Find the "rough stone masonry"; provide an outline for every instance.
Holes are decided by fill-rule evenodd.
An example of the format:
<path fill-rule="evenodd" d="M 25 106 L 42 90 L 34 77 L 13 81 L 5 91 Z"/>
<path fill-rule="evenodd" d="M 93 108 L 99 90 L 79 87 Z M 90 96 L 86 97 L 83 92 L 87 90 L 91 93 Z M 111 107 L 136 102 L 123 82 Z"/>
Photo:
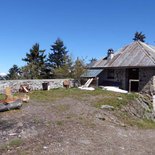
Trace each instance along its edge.
<path fill-rule="evenodd" d="M 63 86 L 63 81 L 67 79 L 38 79 L 40 80 L 36 79 L 38 80 L 1 80 L 0 83 L 0 93 L 4 93 L 4 89 L 7 87 L 10 87 L 11 88 L 13 93 L 15 92 L 19 92 L 18 91 L 20 87 L 20 85 L 28 85 L 31 91 L 32 90 L 43 90 L 43 83 L 48 83 L 48 88 L 51 89 L 58 88 L 62 88 Z M 71 82 L 72 85 L 72 80 L 70 80 Z"/>

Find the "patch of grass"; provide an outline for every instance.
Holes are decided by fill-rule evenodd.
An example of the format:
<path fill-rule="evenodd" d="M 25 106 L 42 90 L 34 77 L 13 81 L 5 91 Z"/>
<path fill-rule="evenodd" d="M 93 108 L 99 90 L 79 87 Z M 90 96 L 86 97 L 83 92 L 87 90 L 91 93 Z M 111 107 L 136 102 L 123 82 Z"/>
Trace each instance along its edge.
<path fill-rule="evenodd" d="M 11 140 L 8 145 L 10 147 L 18 147 L 23 144 L 23 140 L 18 138 Z"/>
<path fill-rule="evenodd" d="M 0 146 L 0 152 L 4 152 L 11 148 L 15 148 L 21 146 L 23 144 L 23 140 L 18 138 L 14 138 L 16 139 L 12 139 L 11 141 Z"/>
<path fill-rule="evenodd" d="M 94 106 L 97 108 L 101 108 L 102 105 L 109 105 L 114 107 L 114 109 L 118 108 L 122 105 L 120 104 L 123 104 L 123 101 L 122 100 L 118 100 L 113 98 L 107 98 L 100 100 L 95 103 Z"/>
<path fill-rule="evenodd" d="M 137 127 L 141 129 L 155 129 L 155 122 L 151 120 L 145 119 L 133 119 L 130 117 L 126 117 L 122 118 L 125 124 L 130 125 L 128 126 L 133 126 Z"/>
<path fill-rule="evenodd" d="M 100 89 L 99 88 L 94 91 L 82 90 L 75 88 L 67 89 L 62 88 L 58 89 L 52 89 L 48 91 L 33 91 L 33 92 L 29 94 L 31 99 L 42 101 L 53 101 L 67 97 L 70 97 L 75 98 L 79 100 L 85 99 L 87 95 L 89 98 L 89 95 L 93 96 L 97 96 L 99 95 L 104 98 L 115 98 L 120 96 L 121 97 L 125 98 L 129 100 L 134 98 L 135 96 L 135 94 L 131 93 L 133 94 L 123 94 L 117 93 L 110 91 L 108 91 Z"/>
<path fill-rule="evenodd" d="M 0 94 L 0 100 L 4 100 L 5 99 L 5 95 L 4 94 Z"/>
<path fill-rule="evenodd" d="M 127 104 L 130 101 L 135 99 L 136 96 L 137 98 L 137 94 L 133 93 L 129 94 L 122 94 L 110 91 L 108 91 L 100 89 L 99 88 L 94 91 L 82 90 L 76 88 L 66 89 L 61 88 L 59 89 L 52 89 L 48 91 L 35 91 L 30 94 L 30 98 L 34 100 L 40 101 L 45 103 L 46 102 L 51 102 L 57 100 L 62 99 L 66 97 L 70 97 L 74 99 L 74 98 L 80 101 L 87 101 L 87 97 L 89 101 L 89 96 L 96 96 L 94 97 L 100 96 L 98 100 L 97 98 L 94 103 L 92 103 L 94 107 L 99 108 L 103 105 L 110 105 L 114 107 L 115 109 L 119 108 L 118 109 L 123 105 Z M 70 108 L 66 105 L 60 105 L 56 108 L 60 111 L 65 111 L 69 109 Z"/>
<path fill-rule="evenodd" d="M 155 127 L 155 122 L 151 120 L 146 119 L 142 119 L 144 120 L 139 121 L 137 125 L 138 125 L 139 128 L 152 129 L 154 129 Z"/>
<path fill-rule="evenodd" d="M 37 100 L 38 102 L 38 100 L 44 102 L 53 101 L 67 97 L 70 97 L 75 98 L 79 100 L 81 100 L 87 95 L 95 96 L 100 95 L 101 95 L 105 92 L 103 90 L 99 89 L 98 89 L 94 91 L 81 90 L 76 88 L 67 89 L 61 88 L 59 89 L 52 89 L 48 91 L 33 91 L 33 92 L 29 94 L 31 99 Z"/>
<path fill-rule="evenodd" d="M 8 145 L 6 144 L 4 144 L 0 146 L 0 151 L 1 153 L 7 151 L 8 147 Z"/>
<path fill-rule="evenodd" d="M 4 94 L 0 94 L 0 100 L 5 100 L 6 99 L 6 95 Z M 16 99 L 18 98 L 18 94 L 13 94 L 13 98 Z"/>
<path fill-rule="evenodd" d="M 116 93 L 106 92 L 106 96 L 104 98 L 97 100 L 94 104 L 93 102 L 93 106 L 97 108 L 101 108 L 102 105 L 109 105 L 114 107 L 114 109 L 119 109 L 124 105 L 125 105 L 130 101 L 135 99 L 136 98 L 136 94 L 130 93 L 132 94 L 122 94 Z"/>
<path fill-rule="evenodd" d="M 146 119 L 142 119 L 129 116 L 130 115 L 126 112 L 117 111 L 117 114 L 116 114 L 119 119 L 125 124 L 131 126 L 137 127 L 141 129 L 155 129 L 155 122 L 151 120 L 144 118 Z"/>

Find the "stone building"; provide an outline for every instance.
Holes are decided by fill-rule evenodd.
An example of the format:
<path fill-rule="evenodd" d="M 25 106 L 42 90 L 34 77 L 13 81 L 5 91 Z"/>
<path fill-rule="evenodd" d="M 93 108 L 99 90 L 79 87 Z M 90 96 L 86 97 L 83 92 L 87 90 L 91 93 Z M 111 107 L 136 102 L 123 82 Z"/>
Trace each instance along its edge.
<path fill-rule="evenodd" d="M 139 41 L 136 41 L 122 48 L 118 51 L 114 53 L 113 49 L 109 49 L 108 52 L 107 56 L 98 61 L 95 62 L 91 67 L 87 68 L 87 70 L 82 76 L 81 74 L 81 79 L 94 78 L 96 84 L 106 86 L 116 86 L 122 89 L 130 91 L 139 92 L 154 93 L 155 81 L 155 47 Z"/>

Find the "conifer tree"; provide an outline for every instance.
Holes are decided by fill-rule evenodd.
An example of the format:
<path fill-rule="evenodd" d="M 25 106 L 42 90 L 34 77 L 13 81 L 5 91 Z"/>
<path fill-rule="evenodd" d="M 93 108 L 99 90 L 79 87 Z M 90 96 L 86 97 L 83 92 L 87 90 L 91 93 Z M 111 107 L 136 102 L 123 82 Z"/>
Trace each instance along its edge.
<path fill-rule="evenodd" d="M 9 70 L 9 72 L 6 77 L 7 79 L 12 80 L 16 80 L 21 78 L 21 72 L 20 68 L 16 65 L 13 65 Z"/>
<path fill-rule="evenodd" d="M 62 67 L 65 63 L 65 62 L 67 55 L 68 51 L 67 51 L 65 46 L 64 45 L 63 41 L 62 40 L 58 38 L 52 46 L 51 44 L 51 52 L 48 57 L 48 61 L 51 67 L 56 68 Z"/>
<path fill-rule="evenodd" d="M 45 50 L 40 50 L 39 44 L 37 43 L 30 49 L 29 53 L 26 53 L 26 58 L 21 59 L 26 62 L 27 62 L 27 65 L 23 68 L 24 76 L 26 76 L 26 78 L 34 79 L 38 79 L 42 78 L 42 73 L 45 68 L 45 60 L 46 56 L 45 54 Z"/>
<path fill-rule="evenodd" d="M 138 41 L 145 42 L 145 37 L 146 39 L 145 34 L 142 34 L 142 32 L 136 32 L 134 38 L 133 39 L 134 41 Z"/>

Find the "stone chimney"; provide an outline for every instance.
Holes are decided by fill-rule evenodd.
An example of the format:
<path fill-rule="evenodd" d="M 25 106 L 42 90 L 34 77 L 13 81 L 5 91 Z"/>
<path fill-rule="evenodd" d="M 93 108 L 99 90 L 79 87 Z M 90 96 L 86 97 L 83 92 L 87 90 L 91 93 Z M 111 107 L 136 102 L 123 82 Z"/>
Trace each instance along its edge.
<path fill-rule="evenodd" d="M 114 51 L 111 47 L 111 49 L 108 49 L 107 55 L 107 59 L 110 60 L 114 57 Z"/>

